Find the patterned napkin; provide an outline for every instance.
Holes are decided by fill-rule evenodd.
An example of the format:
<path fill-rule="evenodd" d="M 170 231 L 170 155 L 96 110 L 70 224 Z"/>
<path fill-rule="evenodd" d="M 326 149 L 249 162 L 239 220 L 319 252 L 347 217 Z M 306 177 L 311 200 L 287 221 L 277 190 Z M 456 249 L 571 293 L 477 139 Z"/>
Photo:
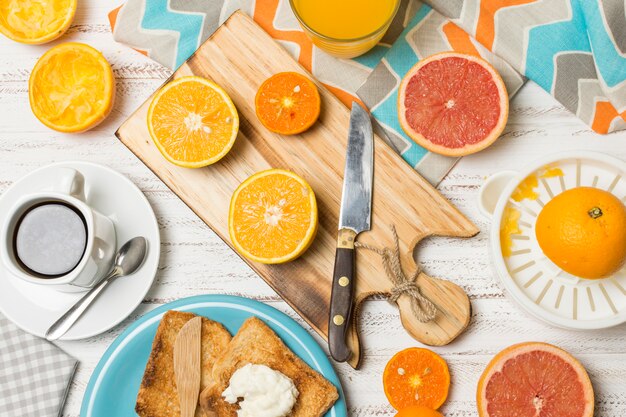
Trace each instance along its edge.
<path fill-rule="evenodd" d="M 498 70 L 506 84 L 508 93 L 512 97 L 524 83 L 525 79 L 503 59 L 491 52 L 473 39 L 458 26 L 427 5 L 414 1 L 417 10 L 410 22 L 361 87 L 357 93 L 372 113 L 385 133 L 386 138 L 392 143 L 393 148 L 401 154 L 405 160 L 433 184 L 437 184 L 448 172 L 459 159 L 439 155 L 428 151 L 415 143 L 406 135 L 400 125 L 397 113 L 398 87 L 403 76 L 421 59 L 436 53 L 451 50 L 480 56 L 489 62 Z"/>
<path fill-rule="evenodd" d="M 285 47 L 287 51 L 343 102 L 349 107 L 354 100 L 363 103 L 355 93 L 385 55 L 423 4 L 415 0 L 401 0 L 398 13 L 381 42 L 368 53 L 352 60 L 337 59 L 318 49 L 304 33 L 290 7 L 289 0 L 127 0 L 123 6 L 112 11 L 109 16 L 115 40 L 130 46 L 171 69 L 178 68 L 235 10 L 240 9 L 252 17 L 264 30 Z M 432 182 L 437 184 L 453 164 L 449 160 L 442 158 L 434 171 L 444 174 L 434 176 L 424 171 L 419 172 Z M 411 152 L 402 155 L 405 159 L 415 166 L 415 158 Z M 429 169 L 439 161 L 434 158 L 429 165 Z"/>
<path fill-rule="evenodd" d="M 0 315 L 0 415 L 16 417 L 56 417 L 61 415 L 69 387 L 78 362 L 49 342 L 31 335 L 18 328 L 2 315 Z"/>
<path fill-rule="evenodd" d="M 402 0 L 399 12 L 381 43 L 369 53 L 354 60 L 341 60 L 330 56 L 318 49 L 304 33 L 290 7 L 289 0 L 128 0 L 124 5 L 112 11 L 109 16 L 115 40 L 130 46 L 171 69 L 176 69 L 235 11 L 239 9 L 251 16 L 264 30 L 285 47 L 287 51 L 343 101 L 348 104 L 357 99 L 355 93 L 392 44 L 397 38 L 414 13 L 413 0 Z"/>
<path fill-rule="evenodd" d="M 457 160 L 431 154 L 410 140 L 399 128 L 394 99 L 400 79 L 417 61 L 433 53 L 452 50 L 479 55 L 491 62 L 502 74 L 511 97 L 522 85 L 527 77 L 536 82 L 597 132 L 604 133 L 626 128 L 626 29 L 625 4 L 623 0 L 425 0 L 401 0 L 401 6 L 388 32 L 379 45 L 367 54 L 352 60 L 341 60 L 329 56 L 314 46 L 301 29 L 286 0 L 128 0 L 123 6 L 111 12 L 110 19 L 115 39 L 132 47 L 173 69 L 183 63 L 234 10 L 243 9 L 346 105 L 359 95 L 382 127 L 391 145 L 421 174 L 434 184 L 438 183 Z"/>
<path fill-rule="evenodd" d="M 626 25 L 625 4 L 624 0 L 508 0 L 468 0 L 464 1 L 428 0 L 429 5 L 420 4 L 416 14 L 390 50 L 383 58 L 358 93 L 385 131 L 389 139 L 408 162 L 434 184 L 443 177 L 456 160 L 430 153 L 410 140 L 400 127 L 396 111 L 397 91 L 400 80 L 416 62 L 434 53 L 451 50 L 482 56 L 496 67 L 504 78 L 510 96 L 516 93 L 528 76 L 600 134 L 626 128 Z"/>

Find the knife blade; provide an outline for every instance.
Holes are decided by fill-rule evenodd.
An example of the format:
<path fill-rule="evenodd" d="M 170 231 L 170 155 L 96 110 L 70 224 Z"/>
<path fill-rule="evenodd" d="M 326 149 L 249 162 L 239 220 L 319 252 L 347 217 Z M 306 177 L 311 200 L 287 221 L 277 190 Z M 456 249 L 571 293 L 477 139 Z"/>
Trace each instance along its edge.
<path fill-rule="evenodd" d="M 336 361 L 345 362 L 350 358 L 351 353 L 347 345 L 346 339 L 352 316 L 353 304 L 353 293 L 355 273 L 355 240 L 359 233 L 370 230 L 372 197 L 374 145 L 373 133 L 370 114 L 357 103 L 353 102 L 351 111 L 348 141 L 345 164 L 337 243 L 330 308 L 329 325 L 329 348 L 331 355 Z"/>
<path fill-rule="evenodd" d="M 176 383 L 180 405 L 180 417 L 194 417 L 200 391 L 201 375 L 201 333 L 202 321 L 201 317 L 194 317 L 185 324 L 179 332 L 174 343 L 174 370 Z"/>

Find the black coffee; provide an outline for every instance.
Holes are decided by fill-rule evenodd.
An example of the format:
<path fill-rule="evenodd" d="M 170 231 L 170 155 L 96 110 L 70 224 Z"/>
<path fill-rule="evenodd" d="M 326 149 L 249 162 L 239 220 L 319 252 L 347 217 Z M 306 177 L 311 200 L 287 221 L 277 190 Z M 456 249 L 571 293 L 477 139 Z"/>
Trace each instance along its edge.
<path fill-rule="evenodd" d="M 42 278 L 54 278 L 65 275 L 74 270 L 83 258 L 87 243 L 87 229 L 85 219 L 77 209 L 65 203 L 56 201 L 36 205 L 28 209 L 19 220 L 16 227 L 14 237 L 14 249 L 17 260 L 26 271 Z"/>

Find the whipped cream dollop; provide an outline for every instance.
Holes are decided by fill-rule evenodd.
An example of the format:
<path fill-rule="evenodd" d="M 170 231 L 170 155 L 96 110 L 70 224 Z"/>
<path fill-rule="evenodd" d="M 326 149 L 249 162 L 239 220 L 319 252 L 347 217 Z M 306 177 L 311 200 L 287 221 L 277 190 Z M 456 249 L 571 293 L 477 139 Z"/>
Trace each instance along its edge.
<path fill-rule="evenodd" d="M 240 398 L 244 399 L 238 403 L 240 408 L 237 412 L 238 417 L 285 417 L 290 413 L 296 402 L 299 392 L 291 379 L 280 372 L 263 365 L 248 364 L 234 372 L 229 381 L 229 385 L 222 394 L 225 401 L 234 405 Z"/>

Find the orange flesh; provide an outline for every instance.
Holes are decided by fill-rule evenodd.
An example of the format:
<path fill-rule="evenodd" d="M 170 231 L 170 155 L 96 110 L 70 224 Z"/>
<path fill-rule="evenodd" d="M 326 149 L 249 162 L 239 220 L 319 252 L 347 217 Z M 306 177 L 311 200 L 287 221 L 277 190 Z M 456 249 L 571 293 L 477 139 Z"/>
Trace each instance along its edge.
<path fill-rule="evenodd" d="M 37 40 L 58 34 L 64 30 L 69 23 L 68 20 L 73 13 L 74 2 L 70 0 L 2 0 L 0 3 L 0 26 L 4 27 L 18 40 L 22 41 Z"/>
<path fill-rule="evenodd" d="M 500 93 L 491 73 L 478 63 L 458 57 L 447 57 L 428 63 L 419 69 L 408 82 L 404 103 L 406 120 L 411 128 L 422 135 L 432 143 L 450 148 L 459 148 L 481 142 L 490 135 L 499 122 L 501 102 Z"/>
<path fill-rule="evenodd" d="M 560 168 L 556 167 L 546 167 L 544 173 L 541 174 L 541 177 L 544 178 L 560 177 L 565 176 L 563 172 Z"/>
<path fill-rule="evenodd" d="M 511 194 L 511 198 L 516 201 L 519 202 L 525 199 L 536 200 L 539 196 L 535 190 L 538 185 L 538 179 L 535 174 L 531 174 L 520 183 L 515 191 Z"/>
<path fill-rule="evenodd" d="M 271 131 L 287 135 L 302 133 L 314 124 L 320 113 L 320 97 L 316 85 L 306 77 L 298 73 L 292 72 L 277 73 L 265 81 L 258 90 L 255 100 L 255 104 L 257 116 L 263 125 Z"/>
<path fill-rule="evenodd" d="M 34 113 L 43 123 L 52 128 L 63 131 L 79 131 L 91 127 L 106 117 L 111 108 L 113 89 L 113 76 L 109 64 L 99 52 L 92 48 L 85 45 L 68 43 L 60 45 L 52 49 L 38 61 L 32 74 L 29 86 L 30 90 L 31 106 Z"/>
<path fill-rule="evenodd" d="M 516 234 L 521 234 L 521 230 L 519 226 L 519 220 L 521 215 L 520 211 L 513 207 L 507 206 L 503 214 L 500 232 L 500 238 L 503 257 L 507 257 L 511 256 L 513 247 L 513 240 L 511 235 Z"/>
<path fill-rule="evenodd" d="M 313 205 L 311 201 L 312 191 L 293 178 L 285 175 L 274 174 L 267 176 L 261 177 L 248 184 L 235 198 L 233 215 L 234 223 L 234 237 L 242 248 L 254 256 L 267 259 L 280 257 L 294 253 L 305 237 L 315 219 L 312 215 Z"/>
<path fill-rule="evenodd" d="M 226 148 L 230 149 L 233 141 L 233 133 L 236 129 L 237 118 L 236 111 L 228 105 L 220 92 L 203 82 L 191 80 L 179 84 L 163 93 L 159 98 L 153 109 L 151 123 L 155 137 L 168 155 L 174 160 L 189 163 L 201 163 L 222 154 Z"/>
<path fill-rule="evenodd" d="M 398 410 L 411 406 L 424 406 L 434 409 L 439 408 L 447 398 L 450 381 L 450 377 L 447 364 L 441 357 L 427 349 L 411 348 L 400 352 L 393 357 L 386 366 L 383 376 L 385 393 L 392 406 Z"/>
<path fill-rule="evenodd" d="M 586 417 L 587 399 L 583 383 L 580 379 L 578 371 L 568 362 L 556 355 L 549 352 L 538 350 L 520 354 L 506 361 L 499 372 L 495 372 L 489 380 L 485 389 L 487 417 Z"/>
<path fill-rule="evenodd" d="M 399 411 L 394 417 L 445 417 L 437 411 L 424 406 L 410 406 Z"/>
<path fill-rule="evenodd" d="M 531 174 L 521 182 L 511 196 L 512 199 L 519 202 L 525 199 L 536 200 L 540 195 L 535 191 L 538 186 L 538 178 L 536 174 Z M 564 175 L 562 170 L 557 167 L 545 166 L 543 172 L 538 176 L 542 178 L 562 177 Z"/>

